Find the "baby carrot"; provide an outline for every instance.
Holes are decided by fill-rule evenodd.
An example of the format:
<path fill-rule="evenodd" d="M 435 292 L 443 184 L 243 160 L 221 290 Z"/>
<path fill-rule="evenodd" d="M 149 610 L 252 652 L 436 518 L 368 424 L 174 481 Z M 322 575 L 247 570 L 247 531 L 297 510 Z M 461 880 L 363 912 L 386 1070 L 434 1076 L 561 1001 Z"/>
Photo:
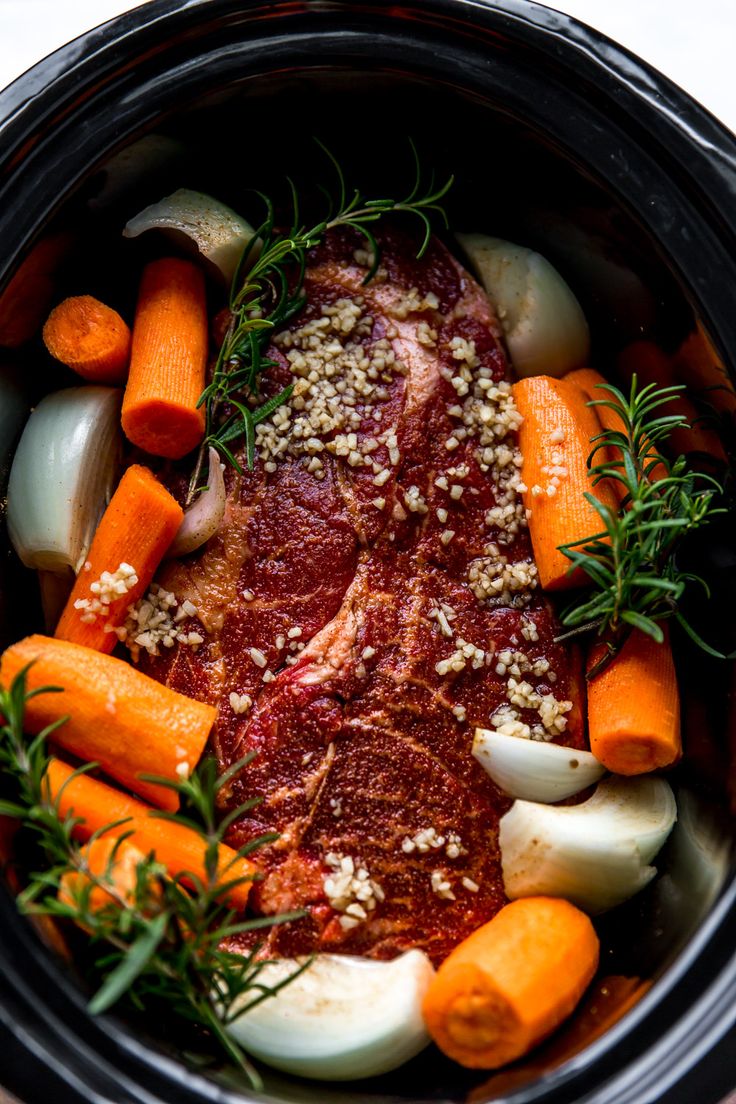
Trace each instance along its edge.
<path fill-rule="evenodd" d="M 642 632 L 634 629 L 617 657 L 588 683 L 588 724 L 591 751 L 606 768 L 617 774 L 634 775 L 671 765 L 679 759 L 681 752 L 679 696 L 675 668 L 665 625 L 665 640 L 660 644 Z M 603 645 L 595 645 L 591 651 L 589 668 L 603 655 Z"/>
<path fill-rule="evenodd" d="M 126 470 L 96 530 L 86 562 L 77 577 L 56 629 L 55 636 L 104 652 L 111 652 L 118 640 L 114 630 L 124 623 L 128 608 L 145 593 L 161 560 L 176 534 L 183 517 L 182 509 L 171 495 L 145 466 L 134 465 Z"/>
<path fill-rule="evenodd" d="M 59 760 L 50 761 L 46 776 L 52 800 L 58 801 L 59 813 L 62 819 L 70 815 L 83 819 L 74 828 L 75 837 L 84 841 L 114 821 L 126 820 L 101 838 L 130 833 L 127 840 L 146 855 L 153 853 L 173 876 L 189 873 L 203 881 L 207 880 L 205 857 L 207 846 L 203 838 L 194 831 L 170 820 L 160 820 L 150 815 L 153 811 L 149 806 L 85 774 L 72 776 L 72 768 Z M 241 878 L 250 879 L 230 888 L 228 894 L 230 905 L 241 909 L 245 907 L 256 866 L 223 843 L 218 849 L 218 877 L 223 882 Z"/>
<path fill-rule="evenodd" d="M 727 461 L 719 436 L 704 423 L 695 405 L 681 392 L 658 410 L 661 415 L 678 415 L 684 419 L 685 425 L 670 432 L 668 439 L 671 452 L 675 457 L 680 454 L 704 453 L 721 462 Z M 654 342 L 638 341 L 626 347 L 618 357 L 618 368 L 624 379 L 629 380 L 636 374 L 639 387 L 652 383 L 662 386 L 670 386 L 677 382 L 669 358 Z"/>
<path fill-rule="evenodd" d="M 523 502 L 529 513 L 529 529 L 541 586 L 550 590 L 567 588 L 585 582 L 585 574 L 579 570 L 569 573 L 570 561 L 557 547 L 600 533 L 604 527 L 600 515 L 584 496 L 587 491 L 613 511 L 618 511 L 618 498 L 607 480 L 594 485 L 587 469 L 587 460 L 593 448 L 591 440 L 601 432 L 601 426 L 581 390 L 567 381 L 544 376 L 521 379 L 513 387 L 514 399 L 523 419 L 519 434 L 519 445 L 524 459 L 522 473 L 525 489 L 522 493 Z"/>
<path fill-rule="evenodd" d="M 599 942 L 589 917 L 565 900 L 547 897 L 527 897 L 510 903 L 460 944 L 440 966 L 425 995 L 422 1012 L 430 1035 L 444 1053 L 467 1068 L 493 1069 L 519 1058 L 554 1030 L 572 1012 L 596 972 L 599 956 Z"/>
<path fill-rule="evenodd" d="M 92 875 L 109 885 L 109 891 L 101 885 L 93 885 L 87 900 L 87 907 L 91 913 L 113 904 L 115 894 L 125 902 L 130 903 L 134 902 L 137 879 L 137 867 L 147 856 L 127 839 L 116 845 L 116 839 L 112 837 L 97 838 L 81 850 Z M 61 877 L 57 896 L 60 902 L 72 906 L 79 900 L 82 889 L 89 880 L 88 875 L 80 871 L 69 871 Z"/>
<path fill-rule="evenodd" d="M 38 241 L 25 258 L 0 296 L 0 348 L 18 348 L 36 336 L 57 292 L 56 274 L 65 257 L 70 251 L 76 240 L 70 232 L 52 233 Z"/>
<path fill-rule="evenodd" d="M 684 340 L 673 356 L 673 368 L 680 382 L 699 392 L 705 400 L 719 411 L 726 411 L 733 415 L 736 411 L 736 393 L 723 360 L 711 341 L 699 320 L 695 328 Z"/>
<path fill-rule="evenodd" d="M 122 427 L 129 440 L 151 454 L 176 459 L 183 457 L 200 442 L 204 431 L 204 409 L 197 406 L 204 384 L 208 337 L 204 279 L 199 269 L 191 262 L 174 258 L 165 258 L 148 263 L 142 276 L 133 330 L 130 370 L 122 408 Z"/>
<path fill-rule="evenodd" d="M 128 326 L 117 312 L 90 295 L 69 297 L 52 310 L 43 328 L 43 340 L 50 354 L 90 382 L 109 384 L 122 383 L 126 377 L 130 354 L 131 336 Z"/>
<path fill-rule="evenodd" d="M 86 773 L 76 774 L 71 766 L 57 758 L 51 758 L 45 775 L 51 800 L 57 802 L 61 819 L 71 814 L 84 820 L 73 828 L 75 838 L 86 841 L 93 834 L 99 832 L 108 825 L 119 820 L 145 817 L 152 807 L 132 796 L 114 788 Z M 121 833 L 128 828 L 120 828 Z"/>
<path fill-rule="evenodd" d="M 62 688 L 58 693 L 39 693 L 26 703 L 25 727 L 32 735 L 66 717 L 52 735 L 53 741 L 84 761 L 97 761 L 108 774 L 161 808 L 172 810 L 178 807 L 178 798 L 172 790 L 141 780 L 140 773 L 155 774 L 174 781 L 188 775 L 200 759 L 217 712 L 213 707 L 181 695 L 146 676 L 124 661 L 71 642 L 35 635 L 26 638 L 7 648 L 0 661 L 0 681 L 7 687 L 21 670 L 32 663 L 27 675 L 28 691 L 36 691 L 49 686 Z"/>
<path fill-rule="evenodd" d="M 614 401 L 614 395 L 602 386 L 607 382 L 601 374 L 592 369 L 582 368 L 568 373 L 564 378 L 582 391 L 588 401 Z M 619 413 L 608 406 L 595 405 L 594 412 L 604 430 L 626 432 L 624 423 Z M 649 474 L 650 479 L 654 481 L 667 477 L 667 471 L 662 463 L 656 463 Z M 620 498 L 624 496 L 625 490 L 622 484 L 614 479 L 613 486 Z M 646 454 L 653 457 L 655 452 L 651 444 Z M 616 459 L 616 452 L 620 458 L 620 450 L 612 450 L 611 459 Z"/>

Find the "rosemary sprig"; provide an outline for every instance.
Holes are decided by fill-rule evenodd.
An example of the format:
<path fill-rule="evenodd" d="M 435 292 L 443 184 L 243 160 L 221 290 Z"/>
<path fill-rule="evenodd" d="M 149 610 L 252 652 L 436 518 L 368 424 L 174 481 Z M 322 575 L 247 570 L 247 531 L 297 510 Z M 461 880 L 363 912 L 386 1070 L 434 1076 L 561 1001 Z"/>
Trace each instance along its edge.
<path fill-rule="evenodd" d="M 610 509 L 589 492 L 585 496 L 601 517 L 602 527 L 598 533 L 560 547 L 574 568 L 581 568 L 592 584 L 592 592 L 566 608 L 560 620 L 571 629 L 559 639 L 595 630 L 608 647 L 600 660 L 587 674 L 592 679 L 609 663 L 634 628 L 660 641 L 664 638 L 660 622 L 673 617 L 699 646 L 713 656 L 724 658 L 704 641 L 683 615 L 679 605 L 687 587 L 694 583 L 710 594 L 704 578 L 679 569 L 676 555 L 686 537 L 726 510 L 717 504 L 723 489 L 715 477 L 689 469 L 687 457 L 681 456 L 671 463 L 658 449 L 674 428 L 686 425 L 684 418 L 660 412 L 683 389 L 680 385 L 658 388 L 654 383 L 639 389 L 634 375 L 628 396 L 612 385 L 597 385 L 608 394 L 587 404 L 615 409 L 622 422 L 621 430 L 606 430 L 593 438 L 589 466 L 594 485 L 605 479 L 616 481 L 625 491 L 619 510 Z"/>
<path fill-rule="evenodd" d="M 216 822 L 216 796 L 251 757 L 234 764 L 218 778 L 215 761 L 208 757 L 188 779 L 175 782 L 159 778 L 148 779 L 173 789 L 180 797 L 183 813 L 156 815 L 191 827 L 206 841 L 204 879 L 190 873 L 171 877 L 152 854 L 137 863 L 134 889 L 122 894 L 114 874 L 120 848 L 129 836 L 123 820 L 95 832 L 93 840 L 114 828 L 120 833 L 104 871 L 91 869 L 85 849 L 72 837 L 80 818 L 60 815 L 58 801 L 51 798 L 46 773 L 50 760 L 46 740 L 63 719 L 31 739 L 24 734 L 25 703 L 37 693 L 52 693 L 59 688 L 48 687 L 28 693 L 25 668 L 7 688 L 0 686 L 0 715 L 6 719 L 0 730 L 0 768 L 13 794 L 0 802 L 0 814 L 16 818 L 37 849 L 43 869 L 30 874 L 18 901 L 21 911 L 71 920 L 90 935 L 90 976 L 100 986 L 88 1006 L 94 1015 L 106 1011 L 124 997 L 135 1009 L 156 1008 L 168 1019 L 172 1014 L 202 1029 L 235 1064 L 245 1071 L 254 1087 L 260 1087 L 260 1076 L 226 1029 L 231 1020 L 277 992 L 310 962 L 275 986 L 266 986 L 259 978 L 266 960 L 256 960 L 259 946 L 244 954 L 227 951 L 221 944 L 230 937 L 298 918 L 301 912 L 241 920 L 223 901 L 228 889 L 248 880 L 218 866 L 218 847 L 232 821 L 258 801 L 253 799 Z M 237 853 L 242 857 L 278 837 L 267 835 L 251 841 Z M 91 763 L 76 774 L 93 768 Z"/>
<path fill-rule="evenodd" d="M 206 408 L 206 432 L 189 486 L 188 503 L 194 497 L 208 448 L 213 445 L 223 458 L 237 470 L 242 470 L 235 455 L 236 441 L 245 440 L 247 468 L 252 469 L 255 457 L 255 429 L 291 396 L 292 384 L 259 405 L 259 376 L 274 364 L 265 354 L 274 330 L 298 314 L 306 304 L 303 287 L 308 252 L 319 244 L 330 229 L 350 226 L 364 237 L 372 254 L 372 264 L 363 282 L 368 283 L 377 271 L 380 258 L 378 244 L 370 225 L 390 212 L 411 214 L 421 221 L 424 232 L 417 256 L 423 256 L 431 238 L 431 215 L 436 214 L 448 225 L 441 201 L 453 184 L 453 176 L 437 188 L 433 173 L 425 186 L 416 147 L 411 143 L 415 171 L 412 188 L 402 199 L 366 198 L 359 189 L 349 189 L 339 162 L 321 141 L 317 143 L 333 167 L 338 182 L 334 199 L 326 191 L 328 207 L 323 218 L 309 227 L 301 222 L 298 193 L 293 181 L 289 180 L 292 210 L 291 225 L 286 234 L 276 231 L 274 205 L 268 197 L 258 193 L 266 208 L 266 216 L 245 249 L 234 277 L 230 297 L 231 319 L 217 358 L 212 378 L 198 402 Z"/>

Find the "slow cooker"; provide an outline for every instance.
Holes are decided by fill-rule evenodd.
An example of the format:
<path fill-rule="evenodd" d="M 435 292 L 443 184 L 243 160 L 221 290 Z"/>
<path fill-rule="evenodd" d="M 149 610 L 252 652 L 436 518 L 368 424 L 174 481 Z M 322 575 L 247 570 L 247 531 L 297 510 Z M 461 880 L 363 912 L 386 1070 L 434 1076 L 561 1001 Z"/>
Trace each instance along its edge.
<path fill-rule="evenodd" d="M 180 186 L 202 188 L 241 210 L 287 171 L 307 180 L 317 174 L 312 135 L 327 141 L 365 188 L 377 185 L 406 160 L 407 134 L 440 172 L 456 174 L 447 209 L 453 229 L 485 231 L 534 246 L 551 259 L 577 292 L 592 326 L 594 362 L 610 369 L 624 344 L 644 336 L 672 349 L 696 331 L 725 365 L 736 363 L 736 138 L 663 76 L 599 34 L 555 11 L 524 0 L 415 0 L 393 3 L 340 0 L 154 0 L 76 40 L 38 64 L 0 95 L 0 287 L 7 284 L 31 249 L 50 239 L 67 242 L 80 270 L 93 253 L 99 227 L 119 226 L 142 205 Z M 686 760 L 676 773 L 680 821 L 659 863 L 660 875 L 645 892 L 601 921 L 603 981 L 572 1024 L 524 1061 L 496 1074 L 461 1070 L 428 1051 L 397 1072 L 369 1082 L 324 1086 L 265 1072 L 266 1090 L 258 1096 L 233 1074 L 187 1068 L 171 1043 L 158 1041 L 150 1025 L 87 1015 L 85 993 L 73 971 L 17 912 L 9 885 L 0 891 L 0 1030 L 3 1056 L 0 1081 L 28 1104 L 226 1102 L 398 1104 L 402 1101 L 640 1104 L 657 1101 L 714 1104 L 736 1085 L 736 897 L 727 791 L 730 667 L 682 647 L 680 670 L 684 696 Z M 21 334 L 0 351 L 0 471 L 3 476 L 29 408 L 51 382 L 32 370 L 35 337 Z M 0 574 L 0 643 L 19 638 L 37 617 L 32 579 L 15 563 L 4 536 Z M 736 547 L 727 518 L 713 531 L 706 557 L 717 587 L 715 628 L 734 622 Z M 106 259 L 113 279 L 127 264 L 123 249 Z"/>

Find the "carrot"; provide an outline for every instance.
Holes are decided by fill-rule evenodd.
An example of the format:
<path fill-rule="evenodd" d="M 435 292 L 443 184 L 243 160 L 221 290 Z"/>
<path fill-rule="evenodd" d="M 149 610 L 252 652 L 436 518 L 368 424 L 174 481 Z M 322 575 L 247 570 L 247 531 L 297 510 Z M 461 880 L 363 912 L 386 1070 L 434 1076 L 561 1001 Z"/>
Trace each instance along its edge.
<path fill-rule="evenodd" d="M 703 453 L 721 462 L 726 462 L 725 451 L 716 433 L 703 424 L 702 418 L 695 406 L 682 393 L 662 406 L 659 412 L 663 415 L 679 415 L 685 420 L 685 425 L 670 432 L 668 439 L 671 452 L 675 457 L 680 454 Z M 652 342 L 638 341 L 627 346 L 619 355 L 618 366 L 621 375 L 628 381 L 635 372 L 640 387 L 652 383 L 662 386 L 670 386 L 677 383 L 670 360 L 662 350 Z"/>
<path fill-rule="evenodd" d="M 213 707 L 178 694 L 133 668 L 128 663 L 74 643 L 34 634 L 7 648 L 0 661 L 0 682 L 7 687 L 21 670 L 32 663 L 26 678 L 29 692 L 50 686 L 62 688 L 60 692 L 39 694 L 26 703 L 25 727 L 32 735 L 65 717 L 64 723 L 52 733 L 52 740 L 82 760 L 99 762 L 103 770 L 126 786 L 166 810 L 177 809 L 179 799 L 172 790 L 140 779 L 140 773 L 152 773 L 174 781 L 189 774 L 200 758 L 217 712 Z"/>
<path fill-rule="evenodd" d="M 601 386 L 607 383 L 606 379 L 594 369 L 581 368 L 568 373 L 564 378 L 581 390 L 589 401 L 613 400 L 612 394 Z M 597 405 L 594 410 L 603 430 L 625 432 L 624 424 L 620 415 L 610 407 Z M 654 466 L 649 474 L 652 480 L 658 480 L 667 477 L 667 471 L 663 464 L 659 463 Z M 625 495 L 624 485 L 614 480 L 613 485 L 619 498 Z M 654 447 L 650 445 L 646 457 L 653 457 L 655 453 Z M 615 459 L 617 453 L 620 458 L 620 450 L 612 450 L 611 458 Z"/>
<path fill-rule="evenodd" d="M 639 1001 L 653 985 L 652 981 L 619 975 L 595 978 L 577 1008 L 575 1016 L 543 1046 L 522 1063 L 512 1065 L 501 1072 L 494 1072 L 488 1081 L 478 1084 L 466 1097 L 466 1104 L 484 1104 L 493 1099 L 499 1100 L 510 1098 L 513 1090 L 528 1085 L 537 1078 L 541 1078 L 553 1068 L 573 1057 L 593 1041 L 602 1035 Z"/>
<path fill-rule="evenodd" d="M 660 645 L 646 634 L 634 629 L 617 657 L 588 683 L 588 724 L 591 751 L 606 768 L 617 774 L 634 775 L 671 765 L 681 757 L 679 694 L 671 648 L 665 625 L 665 640 Z M 595 645 L 591 651 L 589 667 L 603 655 L 603 645 Z"/>
<path fill-rule="evenodd" d="M 529 897 L 513 901 L 456 947 L 440 966 L 427 991 L 423 1003 L 423 1014 L 430 1035 L 444 1053 L 466 1067 L 492 1069 L 521 1057 L 556 1028 L 572 1012 L 596 972 L 599 956 L 599 942 L 589 917 L 565 900 L 548 897 Z"/>
<path fill-rule="evenodd" d="M 613 511 L 618 511 L 617 497 L 609 482 L 605 481 L 594 486 L 588 472 L 587 461 L 592 449 L 591 440 L 602 431 L 592 407 L 588 408 L 583 392 L 572 383 L 542 375 L 521 379 L 512 387 L 514 398 L 523 420 L 519 433 L 519 445 L 524 458 L 522 474 L 526 489 L 522 491 L 523 502 L 529 513 L 529 526 L 535 559 L 542 587 L 550 590 L 566 588 L 584 583 L 586 577 L 580 569 L 569 573 L 570 561 L 557 547 L 602 532 L 602 518 L 584 496 L 587 491 Z"/>
<path fill-rule="evenodd" d="M 65 299 L 52 310 L 43 328 L 43 339 L 47 349 L 52 356 L 90 382 L 109 384 L 122 383 L 126 377 L 130 353 L 131 332 L 119 313 L 88 294 Z"/>
<path fill-rule="evenodd" d="M 46 776 L 52 800 L 57 801 L 61 819 L 71 815 L 84 819 L 74 827 L 74 835 L 84 841 L 111 823 L 122 820 L 127 821 L 104 833 L 103 838 L 130 833 L 128 840 L 146 855 L 152 852 L 173 877 L 187 872 L 206 882 L 207 877 L 205 861 L 206 843 L 197 833 L 181 824 L 151 817 L 153 810 L 141 802 L 85 774 L 73 776 L 73 769 L 59 760 L 50 761 Z M 257 868 L 249 860 L 239 857 L 233 849 L 223 844 L 218 849 L 218 875 L 224 882 L 243 877 L 251 879 Z M 230 888 L 228 895 L 229 904 L 242 910 L 247 902 L 251 884 L 250 880 Z M 191 885 L 191 880 L 184 877 L 183 881 Z"/>
<path fill-rule="evenodd" d="M 189 261 L 170 258 L 150 262 L 143 272 L 133 330 L 130 370 L 122 408 L 122 424 L 124 432 L 132 443 L 152 454 L 177 459 L 187 454 L 200 442 L 204 432 L 204 409 L 196 406 L 203 390 L 208 340 L 204 279 L 198 268 Z"/>
<path fill-rule="evenodd" d="M 702 398 L 717 410 L 723 412 L 736 413 L 736 393 L 723 361 L 700 322 L 696 322 L 696 328 L 685 339 L 675 353 L 673 359 L 673 367 L 680 381 L 692 389 L 700 392 Z"/>
<path fill-rule="evenodd" d="M 0 346 L 8 348 L 18 348 L 36 335 L 56 294 L 56 273 L 75 241 L 74 237 L 68 230 L 43 237 L 27 255 L 0 296 Z"/>
<path fill-rule="evenodd" d="M 105 837 L 94 840 L 82 849 L 82 855 L 86 861 L 91 874 L 109 884 L 109 891 L 94 882 L 86 903 L 91 913 L 113 904 L 115 892 L 126 904 L 134 901 L 137 882 L 137 867 L 146 858 L 145 854 L 127 840 L 116 843 L 116 838 Z M 82 889 L 90 880 L 87 874 L 80 871 L 67 871 L 60 880 L 57 896 L 62 904 L 73 905 L 79 901 Z"/>
<path fill-rule="evenodd" d="M 51 800 L 58 803 L 58 809 L 61 820 L 72 814 L 84 820 L 75 826 L 73 833 L 75 838 L 85 841 L 115 821 L 145 818 L 153 808 L 132 796 L 114 788 L 86 773 L 75 774 L 73 768 L 61 760 L 52 757 L 45 774 Z M 119 832 L 129 831 L 129 825 L 119 827 Z"/>
<path fill-rule="evenodd" d="M 179 528 L 183 517 L 183 510 L 147 467 L 132 465 L 124 474 L 97 528 L 85 564 L 77 577 L 56 629 L 56 637 L 108 653 L 112 651 L 118 639 L 114 631 L 125 622 L 128 608 L 145 593 L 161 560 Z"/>

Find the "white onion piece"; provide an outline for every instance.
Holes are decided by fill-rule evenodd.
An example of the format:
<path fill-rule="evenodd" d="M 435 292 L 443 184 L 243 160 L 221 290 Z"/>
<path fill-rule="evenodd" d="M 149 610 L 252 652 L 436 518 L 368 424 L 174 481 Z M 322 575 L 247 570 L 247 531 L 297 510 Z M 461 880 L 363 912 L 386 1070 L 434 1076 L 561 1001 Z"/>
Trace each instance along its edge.
<path fill-rule="evenodd" d="M 195 246 L 199 253 L 219 271 L 227 284 L 231 283 L 243 251 L 255 233 L 249 223 L 230 208 L 206 194 L 186 189 L 180 189 L 141 211 L 126 224 L 123 233 L 125 237 L 135 237 L 150 229 L 158 228 L 175 235 L 184 235 Z"/>
<path fill-rule="evenodd" d="M 422 998 L 435 972 L 425 953 L 414 949 L 389 962 L 344 955 L 318 954 L 310 966 L 276 994 L 234 1020 L 227 1029 L 249 1054 L 284 1072 L 324 1080 L 354 1080 L 391 1071 L 419 1053 L 430 1042 L 421 1011 Z M 299 964 L 295 960 L 285 959 L 264 965 L 257 982 L 272 986 L 291 974 Z"/>
<path fill-rule="evenodd" d="M 655 868 L 649 865 L 664 843 L 676 820 L 676 803 L 670 786 L 662 778 L 644 777 L 630 778 L 612 777 L 600 783 L 592 797 L 580 804 L 572 806 L 552 806 L 517 800 L 500 822 L 499 835 L 505 891 L 511 899 L 539 895 L 563 897 L 591 914 L 597 914 L 622 903 L 643 888 L 656 874 Z"/>
<path fill-rule="evenodd" d="M 207 486 L 185 513 L 180 527 L 166 554 L 167 558 L 182 556 L 195 550 L 207 541 L 217 530 L 224 515 L 226 503 L 226 493 L 222 467 L 218 452 L 211 446 L 208 453 L 208 473 Z"/>
<path fill-rule="evenodd" d="M 506 735 L 497 731 L 478 728 L 475 732 L 472 750 L 474 756 L 498 786 L 512 797 L 530 801 L 549 803 L 563 800 L 598 782 L 606 770 L 590 752 L 571 749 L 550 743 Z"/>
<path fill-rule="evenodd" d="M 496 310 L 505 334 L 506 342 L 515 372 L 520 377 L 544 374 L 558 377 L 586 362 L 590 345 L 588 325 L 579 303 L 561 276 L 543 256 L 525 247 L 481 234 L 461 234 L 456 237 L 471 262 Z"/>
<path fill-rule="evenodd" d="M 10 540 L 26 567 L 63 574 L 69 569 L 77 572 L 86 559 L 91 540 L 116 483 L 121 453 L 120 413 L 122 393 L 119 389 L 100 386 L 80 386 L 53 393 L 45 397 L 33 411 L 26 425 L 14 457 L 9 480 L 7 517 Z"/>

